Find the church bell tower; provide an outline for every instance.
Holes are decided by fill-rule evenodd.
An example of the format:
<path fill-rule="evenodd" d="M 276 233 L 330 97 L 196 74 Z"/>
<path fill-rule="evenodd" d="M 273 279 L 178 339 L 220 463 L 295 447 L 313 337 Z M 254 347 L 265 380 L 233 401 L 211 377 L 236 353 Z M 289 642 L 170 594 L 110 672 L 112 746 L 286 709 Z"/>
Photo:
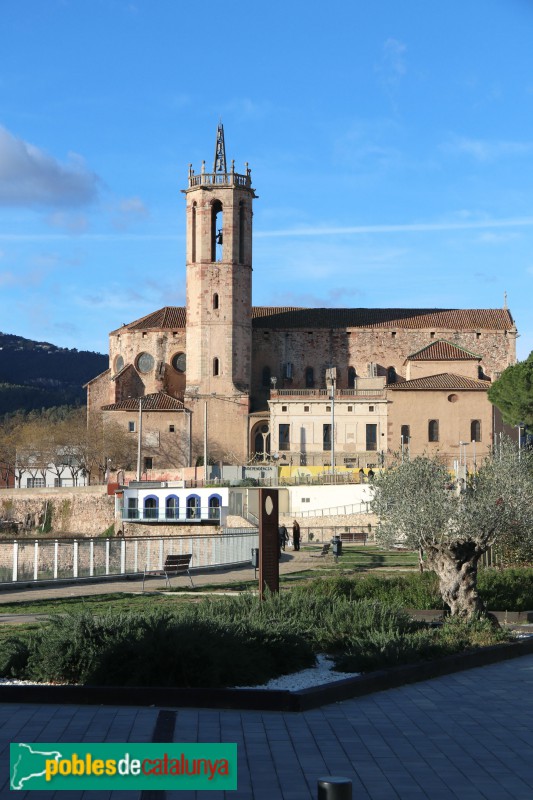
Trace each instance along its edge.
<path fill-rule="evenodd" d="M 251 184 L 251 172 L 246 163 L 244 175 L 235 171 L 234 161 L 227 170 L 223 125 L 218 124 L 213 167 L 209 173 L 204 162 L 198 175 L 189 165 L 188 188 L 184 190 L 186 197 L 187 227 L 186 264 L 187 282 L 186 292 L 187 314 L 186 327 L 187 373 L 186 396 L 242 396 L 250 393 L 251 361 L 252 222 L 252 202 L 256 195 Z"/>

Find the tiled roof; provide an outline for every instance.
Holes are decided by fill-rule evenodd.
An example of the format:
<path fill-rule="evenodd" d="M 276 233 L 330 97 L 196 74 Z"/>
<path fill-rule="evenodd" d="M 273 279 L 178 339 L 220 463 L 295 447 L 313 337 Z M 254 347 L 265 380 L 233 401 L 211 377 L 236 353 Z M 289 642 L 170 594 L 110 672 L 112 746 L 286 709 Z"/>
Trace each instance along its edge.
<path fill-rule="evenodd" d="M 415 353 L 408 356 L 407 361 L 438 361 L 451 360 L 455 361 L 460 360 L 481 360 L 481 356 L 472 353 L 464 348 L 443 339 L 431 343 Z"/>
<path fill-rule="evenodd" d="M 468 330 L 507 330 L 513 327 L 513 320 L 508 309 L 376 309 L 356 308 L 350 309 L 282 307 L 260 307 L 252 307 L 252 325 L 257 328 L 309 328 L 313 329 L 336 328 L 368 328 Z M 186 307 L 171 307 L 167 306 L 141 318 L 123 326 L 129 330 L 170 329 L 186 329 Z M 112 333 L 119 333 L 123 328 L 119 328 Z"/>
<path fill-rule="evenodd" d="M 513 321 L 508 309 L 376 309 L 356 308 L 350 309 L 316 308 L 312 309 L 298 308 L 277 308 L 255 307 L 252 314 L 254 328 L 358 328 L 451 329 L 474 329 L 505 330 L 513 327 Z"/>
<path fill-rule="evenodd" d="M 179 330 L 180 329 L 185 329 L 186 323 L 186 311 L 185 307 L 166 306 L 141 318 L 123 326 L 129 330 L 169 329 Z M 118 329 L 112 333 L 118 333 L 122 329 Z"/>
<path fill-rule="evenodd" d="M 483 381 L 449 373 L 443 373 L 437 375 L 418 378 L 400 383 L 387 385 L 387 390 L 398 391 L 421 390 L 463 390 L 486 391 L 491 385 L 489 381 Z"/>
<path fill-rule="evenodd" d="M 179 400 L 163 392 L 158 392 L 142 396 L 142 411 L 179 411 L 184 409 L 184 404 Z M 113 404 L 106 405 L 102 407 L 102 411 L 139 411 L 139 398 L 128 398 L 124 400 Z"/>

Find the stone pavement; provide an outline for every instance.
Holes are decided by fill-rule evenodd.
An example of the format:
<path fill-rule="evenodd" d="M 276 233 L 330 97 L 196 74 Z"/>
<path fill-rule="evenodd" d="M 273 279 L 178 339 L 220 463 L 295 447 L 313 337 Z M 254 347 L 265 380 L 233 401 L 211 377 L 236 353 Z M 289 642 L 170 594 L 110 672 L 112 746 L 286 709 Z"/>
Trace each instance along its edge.
<path fill-rule="evenodd" d="M 166 800 L 223 800 L 316 800 L 318 779 L 326 775 L 338 774 L 353 780 L 353 800 L 530 800 L 533 796 L 533 655 L 524 657 L 334 704 L 299 714 L 251 711 L 176 709 L 173 742 L 237 742 L 239 755 L 239 789 L 235 792 L 166 792 Z M 9 742 L 150 742 L 158 719 L 158 708 L 18 705 L 0 704 L 0 799 L 11 797 L 8 787 Z M 140 792 L 82 793 L 32 791 L 14 795 L 29 800 L 123 800 L 144 800 Z"/>
<path fill-rule="evenodd" d="M 274 712 L 192 709 L 170 710 L 175 718 L 172 742 L 237 742 L 239 755 L 239 789 L 235 792 L 167 792 L 164 800 L 223 800 L 316 800 L 318 777 L 338 774 L 353 780 L 353 800 L 531 800 L 533 796 L 533 655 L 519 658 L 349 700 L 298 714 Z M 14 796 L 9 790 L 9 742 L 152 742 L 160 708 L 11 704 L 0 704 L 0 799 L 16 796 L 35 800 L 147 800 L 147 792 L 21 792 Z M 25 589 L 0 593 L 0 603 L 50 596 L 72 596 L 113 591 L 142 591 L 138 580 Z M 197 584 L 253 579 L 253 570 L 248 567 L 194 577 Z M 284 557 L 282 571 L 308 568 L 308 564 Z M 152 581 L 150 589 L 159 588 L 158 580 Z"/>

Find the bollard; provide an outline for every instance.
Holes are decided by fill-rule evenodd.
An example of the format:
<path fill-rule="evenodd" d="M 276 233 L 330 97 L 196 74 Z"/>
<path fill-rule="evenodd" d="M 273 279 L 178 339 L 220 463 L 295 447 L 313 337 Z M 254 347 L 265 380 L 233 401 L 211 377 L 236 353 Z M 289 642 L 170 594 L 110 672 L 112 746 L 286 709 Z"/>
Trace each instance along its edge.
<path fill-rule="evenodd" d="M 318 779 L 318 789 L 317 800 L 352 800 L 352 781 L 346 778 L 337 776 L 330 776 Z"/>

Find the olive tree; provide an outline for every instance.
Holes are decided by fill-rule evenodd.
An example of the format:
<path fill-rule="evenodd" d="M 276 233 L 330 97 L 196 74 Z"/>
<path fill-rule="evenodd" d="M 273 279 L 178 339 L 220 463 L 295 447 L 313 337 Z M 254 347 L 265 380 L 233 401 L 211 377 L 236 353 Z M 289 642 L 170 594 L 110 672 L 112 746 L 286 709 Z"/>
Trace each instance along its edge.
<path fill-rule="evenodd" d="M 479 470 L 464 483 L 452 481 L 446 465 L 437 458 L 420 457 L 397 465 L 375 478 L 373 509 L 380 518 L 376 536 L 380 543 L 421 549 L 425 552 L 427 566 L 437 574 L 442 597 L 453 615 L 466 617 L 484 613 L 485 608 L 477 590 L 477 570 L 479 559 L 487 549 L 511 532 L 513 536 L 533 540 L 533 475 L 530 455 L 518 452 L 507 443 L 492 457 L 487 458 Z"/>

